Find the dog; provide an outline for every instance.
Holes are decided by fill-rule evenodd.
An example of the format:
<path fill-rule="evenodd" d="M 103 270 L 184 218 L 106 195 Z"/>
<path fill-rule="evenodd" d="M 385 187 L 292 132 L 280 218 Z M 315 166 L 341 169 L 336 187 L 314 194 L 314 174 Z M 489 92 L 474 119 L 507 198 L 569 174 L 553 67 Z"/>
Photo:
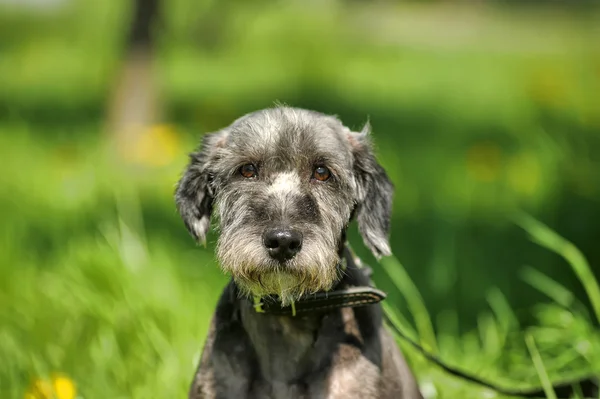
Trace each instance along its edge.
<path fill-rule="evenodd" d="M 384 326 L 379 301 L 386 296 L 371 286 L 369 276 L 347 246 L 346 231 L 350 222 L 355 219 L 364 242 L 377 258 L 390 254 L 389 235 L 393 190 L 393 185 L 373 154 L 368 122 L 360 132 L 350 131 L 338 118 L 313 111 L 279 105 L 245 115 L 222 130 L 205 135 L 198 150 L 190 155 L 190 160 L 177 186 L 175 197 L 177 208 L 188 230 L 197 241 L 204 242 L 213 217 L 219 232 L 216 254 L 222 269 L 232 277 L 219 300 L 189 394 L 190 399 L 234 398 L 413 399 L 422 398 L 413 374 L 391 335 Z"/>

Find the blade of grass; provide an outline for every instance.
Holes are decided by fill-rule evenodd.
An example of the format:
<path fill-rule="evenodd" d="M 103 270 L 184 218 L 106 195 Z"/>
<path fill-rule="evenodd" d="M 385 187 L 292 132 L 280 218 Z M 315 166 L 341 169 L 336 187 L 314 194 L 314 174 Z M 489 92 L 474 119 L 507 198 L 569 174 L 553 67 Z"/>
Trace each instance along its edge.
<path fill-rule="evenodd" d="M 576 246 L 556 233 L 547 226 L 525 213 L 517 213 L 514 218 L 515 222 L 529 234 L 534 242 L 562 256 L 569 264 L 582 284 L 591 302 L 597 320 L 600 321 L 600 288 L 586 259 Z"/>
<path fill-rule="evenodd" d="M 574 297 L 572 293 L 559 283 L 543 273 L 530 266 L 525 266 L 520 273 L 523 280 L 534 288 L 550 298 L 551 299 L 558 304 L 566 308 L 570 308 L 573 305 Z"/>
<path fill-rule="evenodd" d="M 380 263 L 384 269 L 405 299 L 408 307 L 414 319 L 421 343 L 428 350 L 436 354 L 438 351 L 436 339 L 434 331 L 429 314 L 419 291 L 401 263 L 394 257 L 394 256 L 390 256 L 382 259 Z"/>
<path fill-rule="evenodd" d="M 519 327 L 519 322 L 514 312 L 503 293 L 497 288 L 493 288 L 488 291 L 486 298 L 489 305 L 497 319 L 505 334 L 509 332 L 511 329 Z"/>
<path fill-rule="evenodd" d="M 574 399 L 584 399 L 584 396 L 580 385 L 575 385 L 574 388 L 574 395 L 575 393 Z"/>
<path fill-rule="evenodd" d="M 416 341 L 418 340 L 416 332 L 411 325 L 401 313 L 397 311 L 391 306 L 387 303 L 383 302 L 382 305 L 384 311 L 389 320 L 393 325 L 412 339 Z M 393 330 L 394 335 L 397 335 Z"/>
<path fill-rule="evenodd" d="M 485 359 L 488 364 L 493 364 L 496 358 L 501 355 L 502 351 L 501 349 L 504 341 L 501 331 L 500 333 L 495 319 L 490 312 L 486 312 L 479 315 L 477 319 L 477 325 L 480 338 L 482 345 L 482 349 L 485 354 Z"/>
<path fill-rule="evenodd" d="M 557 399 L 556 394 L 553 389 L 552 384 L 549 378 L 538 350 L 535 344 L 535 340 L 531 334 L 527 333 L 525 337 L 526 344 L 533 362 L 544 391 L 548 399 Z"/>

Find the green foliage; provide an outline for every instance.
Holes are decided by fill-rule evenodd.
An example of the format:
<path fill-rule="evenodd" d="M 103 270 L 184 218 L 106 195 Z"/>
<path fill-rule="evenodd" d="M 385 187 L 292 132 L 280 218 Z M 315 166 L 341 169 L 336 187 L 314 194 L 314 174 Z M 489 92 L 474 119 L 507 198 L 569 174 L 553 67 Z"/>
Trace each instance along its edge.
<path fill-rule="evenodd" d="M 556 381 L 600 370 L 600 342 L 596 329 L 600 306 L 597 276 L 600 209 L 600 118 L 596 98 L 600 88 L 597 10 L 581 14 L 540 9 L 462 8 L 455 12 L 433 6 L 328 2 L 229 2 L 174 0 L 165 8 L 164 21 L 158 27 L 157 77 L 170 126 L 156 126 L 124 161 L 107 144 L 102 122 L 105 105 L 118 69 L 129 9 L 127 2 L 81 0 L 50 17 L 0 9 L 0 155 L 4 172 L 0 174 L 0 360 L 0 398 L 22 398 L 32 379 L 60 371 L 74 379 L 83 398 L 160 398 L 185 396 L 215 302 L 225 281 L 213 259 L 214 235 L 206 248 L 195 248 L 176 215 L 172 199 L 173 186 L 200 133 L 220 128 L 245 112 L 271 105 L 275 100 L 337 114 L 355 130 L 370 118 L 379 158 L 397 187 L 391 241 L 395 256 L 376 265 L 352 226 L 349 238 L 358 254 L 374 267 L 376 284 L 389 293 L 386 309 L 393 315 L 394 323 L 451 364 L 506 386 L 540 386 L 540 375 Z M 491 393 L 446 375 L 402 343 L 425 391 L 439 398 L 480 398 Z M 521 217 L 518 223 L 549 252 L 527 241 L 523 231 L 509 222 L 515 209 L 524 209 L 537 218 Z"/>
<path fill-rule="evenodd" d="M 557 399 L 556 394 L 552 388 L 552 384 L 549 378 L 545 368 L 541 357 L 535 345 L 534 338 L 530 335 L 526 335 L 526 343 L 530 352 L 533 361 L 546 395 L 548 399 Z"/>
<path fill-rule="evenodd" d="M 526 215 L 519 214 L 517 218 L 517 223 L 527 231 L 535 242 L 559 254 L 566 259 L 584 287 L 593 307 L 597 320 L 600 321 L 600 288 L 589 264 L 581 252 L 573 244 L 557 234 L 541 223 Z"/>

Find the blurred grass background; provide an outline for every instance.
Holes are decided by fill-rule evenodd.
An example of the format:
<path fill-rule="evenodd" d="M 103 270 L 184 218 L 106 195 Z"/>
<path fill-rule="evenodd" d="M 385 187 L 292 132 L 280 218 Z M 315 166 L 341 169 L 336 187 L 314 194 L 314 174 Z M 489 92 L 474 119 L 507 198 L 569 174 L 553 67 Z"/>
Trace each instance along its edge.
<path fill-rule="evenodd" d="M 449 362 L 509 386 L 540 385 L 524 336 L 531 333 L 552 380 L 600 370 L 600 352 L 592 292 L 583 288 L 600 270 L 600 8 L 592 2 L 473 2 L 333 1 L 256 1 L 172 0 L 159 3 L 151 62 L 135 66 L 127 76 L 129 31 L 135 11 L 133 1 L 1 0 L 0 7 L 0 187 L 1 249 L 0 254 L 0 398 L 23 398 L 33 381 L 62 372 L 71 378 L 82 398 L 152 398 L 185 397 L 217 297 L 226 281 L 213 260 L 214 235 L 205 249 L 193 245 L 175 211 L 172 197 L 175 181 L 202 133 L 222 128 L 242 114 L 280 102 L 335 114 L 356 130 L 370 118 L 380 159 L 397 187 L 391 241 L 395 256 L 377 266 L 353 228 L 350 237 L 356 252 L 375 268 L 374 281 L 390 294 L 388 303 L 428 346 Z M 516 210 L 527 211 L 574 244 L 586 257 L 591 273 L 582 278 L 564 257 L 530 241 L 522 227 L 544 232 L 547 227 L 513 222 Z M 491 393 L 444 375 L 407 347 L 407 353 L 428 398 L 478 398 Z M 147 124 L 123 124 L 137 108 L 119 97 L 131 93 L 122 76 L 144 78 L 152 98 Z"/>

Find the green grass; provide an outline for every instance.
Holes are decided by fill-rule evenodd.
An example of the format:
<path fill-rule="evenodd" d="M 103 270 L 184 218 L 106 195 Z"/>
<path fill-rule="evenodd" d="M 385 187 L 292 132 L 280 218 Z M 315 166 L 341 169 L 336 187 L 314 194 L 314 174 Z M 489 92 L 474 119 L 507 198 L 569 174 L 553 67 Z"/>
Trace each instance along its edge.
<path fill-rule="evenodd" d="M 556 394 L 552 388 L 552 384 L 549 378 L 541 357 L 536 347 L 534 339 L 531 335 L 527 335 L 525 339 L 536 370 L 542 384 L 545 394 L 548 399 L 557 399 Z"/>
<path fill-rule="evenodd" d="M 517 223 L 525 229 L 536 243 L 553 251 L 562 256 L 569 264 L 581 282 L 592 305 L 597 321 L 600 321 L 600 288 L 596 279 L 588 262 L 582 253 L 571 243 L 550 229 L 546 226 L 527 215 L 520 214 L 516 219 Z"/>
<path fill-rule="evenodd" d="M 591 30 L 597 11 L 582 14 L 470 7 L 459 14 L 427 5 L 340 6 L 315 4 L 316 9 L 284 3 L 259 8 L 243 4 L 217 11 L 223 31 L 214 49 L 206 44 L 198 9 L 207 10 L 210 2 L 172 1 L 161 38 L 157 74 L 169 120 L 175 124 L 172 158 L 160 166 L 119 159 L 106 144 L 101 119 L 118 63 L 127 6 L 116 0 L 97 3 L 87 0 L 53 19 L 0 12 L 0 95 L 0 221 L 0 398 L 22 398 L 33 380 L 62 372 L 74 381 L 82 398 L 162 398 L 185 397 L 217 298 L 226 281 L 213 259 L 214 234 L 205 249 L 193 245 L 175 211 L 172 196 L 177 178 L 199 133 L 222 127 L 242 113 L 280 100 L 337 114 L 351 127 L 358 127 L 370 116 L 380 159 L 397 188 L 391 241 L 395 256 L 373 265 L 375 282 L 389 294 L 385 305 L 395 324 L 449 364 L 507 387 L 532 387 L 600 371 L 600 341 L 597 330 L 600 308 L 600 291 L 593 273 L 598 254 L 595 236 L 600 192 L 598 88 L 598 30 Z M 400 340 L 428 398 L 489 398 L 490 392 L 445 374 Z M 522 216 L 516 220 L 539 245 L 528 243 L 523 232 L 510 223 L 513 210 L 525 208 L 540 218 Z M 374 262 L 352 228 L 350 236 L 354 249 L 368 262 Z M 162 148 L 160 141 L 146 158 L 152 160 Z M 476 27 L 473 31 L 456 30 L 457 25 Z"/>

